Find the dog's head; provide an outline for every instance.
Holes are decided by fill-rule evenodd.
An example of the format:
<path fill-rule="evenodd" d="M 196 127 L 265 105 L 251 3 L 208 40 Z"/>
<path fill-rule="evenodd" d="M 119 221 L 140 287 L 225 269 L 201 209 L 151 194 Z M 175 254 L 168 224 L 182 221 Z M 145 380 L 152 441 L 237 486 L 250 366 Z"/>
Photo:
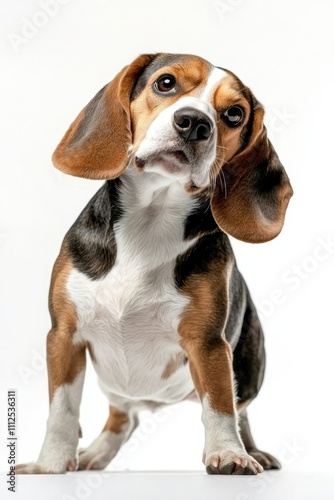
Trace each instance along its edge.
<path fill-rule="evenodd" d="M 119 176 L 132 161 L 139 171 L 157 172 L 183 183 L 185 189 L 191 193 L 210 192 L 212 213 L 221 230 L 243 241 L 260 242 L 269 240 L 277 236 L 283 225 L 285 213 L 292 191 L 287 175 L 273 147 L 268 139 L 263 122 L 264 109 L 246 86 L 231 72 L 213 66 L 208 62 L 196 56 L 187 55 L 157 54 L 140 56 L 133 63 L 126 67 L 92 99 L 72 124 L 57 148 L 53 156 L 54 165 L 64 172 L 72 175 L 94 179 L 110 179 Z"/>

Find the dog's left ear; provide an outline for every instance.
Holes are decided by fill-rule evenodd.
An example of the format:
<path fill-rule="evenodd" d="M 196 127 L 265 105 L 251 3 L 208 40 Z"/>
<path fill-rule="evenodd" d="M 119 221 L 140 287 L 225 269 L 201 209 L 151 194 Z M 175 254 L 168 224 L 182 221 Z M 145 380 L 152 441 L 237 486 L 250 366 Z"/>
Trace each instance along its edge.
<path fill-rule="evenodd" d="M 130 114 L 130 95 L 139 76 L 148 64 L 154 59 L 155 55 L 141 55 L 129 65 L 125 67 L 116 77 L 97 94 L 81 112 L 71 125 L 55 151 L 52 158 L 55 167 L 68 174 L 91 179 L 108 179 L 118 177 L 126 167 L 128 162 L 129 148 L 132 142 Z"/>
<path fill-rule="evenodd" d="M 249 142 L 245 149 L 238 153 L 224 165 L 217 178 L 215 190 L 211 203 L 212 213 L 217 223 L 222 230 L 232 236 L 245 242 L 258 243 L 268 241 L 276 237 L 281 231 L 284 221 L 285 213 L 290 199 L 293 193 L 287 174 L 267 136 L 266 128 L 263 124 L 264 109 L 258 104 L 254 112 L 252 130 Z"/>

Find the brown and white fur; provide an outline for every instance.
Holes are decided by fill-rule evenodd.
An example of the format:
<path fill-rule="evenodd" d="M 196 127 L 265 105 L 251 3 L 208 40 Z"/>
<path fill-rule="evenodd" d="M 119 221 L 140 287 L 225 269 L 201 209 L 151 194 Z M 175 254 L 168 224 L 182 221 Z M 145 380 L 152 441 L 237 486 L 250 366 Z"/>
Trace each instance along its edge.
<path fill-rule="evenodd" d="M 280 232 L 292 190 L 287 175 L 267 137 L 263 121 L 264 108 L 234 74 L 191 55 L 155 54 L 141 56 L 124 69 L 94 97 L 72 124 L 54 153 L 53 160 L 56 167 L 71 175 L 107 180 L 89 203 L 67 234 L 54 267 L 50 292 L 50 308 L 52 327 L 47 339 L 50 410 L 45 439 L 37 462 L 17 466 L 18 473 L 64 473 L 68 470 L 105 468 L 137 426 L 137 410 L 197 398 L 201 403 L 205 437 L 203 460 L 210 474 L 256 474 L 264 469 L 280 468 L 274 457 L 257 449 L 250 432 L 245 408 L 259 391 L 264 375 L 264 346 L 262 330 L 246 285 L 237 267 L 227 234 L 247 242 L 264 242 L 273 238 Z M 101 386 L 109 402 L 109 416 L 103 431 L 89 447 L 77 454 L 80 432 L 79 411 L 88 349 Z"/>

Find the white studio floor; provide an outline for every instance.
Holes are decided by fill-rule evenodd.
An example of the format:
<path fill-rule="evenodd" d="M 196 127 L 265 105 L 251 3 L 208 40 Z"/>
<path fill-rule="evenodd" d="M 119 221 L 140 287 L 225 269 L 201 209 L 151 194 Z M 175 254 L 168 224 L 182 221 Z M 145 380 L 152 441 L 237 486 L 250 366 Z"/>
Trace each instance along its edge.
<path fill-rule="evenodd" d="M 123 500 L 182 500 L 186 498 L 190 500 L 204 500 L 212 498 L 218 500 L 334 500 L 334 479 L 331 475 L 293 474 L 285 471 L 267 472 L 255 477 L 248 476 L 242 477 L 210 476 L 200 472 L 163 472 L 113 472 L 95 473 L 81 472 L 50 476 L 18 476 L 16 485 L 17 489 L 14 496 L 8 492 L 5 498 L 14 498 L 18 500 L 68 500 L 102 499 Z M 6 480 L 3 474 L 1 476 L 2 490 Z"/>

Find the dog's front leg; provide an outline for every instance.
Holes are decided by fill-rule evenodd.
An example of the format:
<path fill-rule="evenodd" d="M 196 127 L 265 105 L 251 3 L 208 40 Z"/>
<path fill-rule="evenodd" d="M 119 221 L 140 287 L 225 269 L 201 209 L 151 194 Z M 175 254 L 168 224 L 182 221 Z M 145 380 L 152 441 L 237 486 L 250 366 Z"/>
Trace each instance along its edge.
<path fill-rule="evenodd" d="M 60 327 L 49 332 L 47 343 L 47 354 L 49 385 L 50 404 L 46 435 L 37 462 L 19 465 L 16 468 L 17 473 L 25 474 L 48 473 L 64 473 L 68 470 L 75 470 L 77 466 L 77 449 L 80 430 L 79 423 L 79 407 L 81 399 L 85 368 L 85 347 L 73 345 L 71 336 L 66 329 Z"/>
<path fill-rule="evenodd" d="M 49 415 L 46 434 L 38 460 L 31 463 L 16 466 L 17 473 L 33 474 L 38 473 L 63 473 L 69 470 L 75 470 L 77 466 L 77 449 L 80 430 L 79 421 L 79 409 L 82 393 L 86 361 L 85 345 L 75 342 L 73 337 L 77 329 L 77 318 L 75 306 L 71 302 L 66 291 L 66 281 L 71 268 L 71 264 L 62 253 L 55 264 L 50 293 L 50 310 L 53 327 L 47 336 L 47 358 L 49 389 Z"/>
<path fill-rule="evenodd" d="M 262 466 L 251 456 L 246 451 L 239 433 L 232 360 L 232 351 L 229 344 L 225 338 L 224 331 L 228 310 L 228 300 L 217 313 L 213 310 L 214 298 L 207 293 L 208 300 L 205 300 L 203 290 L 208 290 L 208 286 L 199 278 L 188 294 L 191 298 L 191 302 L 179 325 L 179 332 L 181 339 L 181 344 L 188 356 L 190 369 L 195 387 L 202 404 L 202 420 L 205 430 L 205 444 L 203 456 L 203 461 L 207 468 L 207 473 L 218 474 L 256 474 L 263 471 Z M 228 285 L 227 281 L 219 284 L 220 288 L 219 292 L 220 296 L 228 297 Z"/>
<path fill-rule="evenodd" d="M 235 403 L 231 348 L 223 338 L 217 345 L 211 346 L 203 353 L 203 346 L 192 346 L 187 349 L 191 371 L 195 386 L 202 403 L 202 420 L 205 430 L 205 444 L 203 456 L 203 461 L 209 473 L 218 474 L 256 474 L 263 470 L 260 464 L 246 452 L 239 434 L 238 425 L 238 418 Z"/>

